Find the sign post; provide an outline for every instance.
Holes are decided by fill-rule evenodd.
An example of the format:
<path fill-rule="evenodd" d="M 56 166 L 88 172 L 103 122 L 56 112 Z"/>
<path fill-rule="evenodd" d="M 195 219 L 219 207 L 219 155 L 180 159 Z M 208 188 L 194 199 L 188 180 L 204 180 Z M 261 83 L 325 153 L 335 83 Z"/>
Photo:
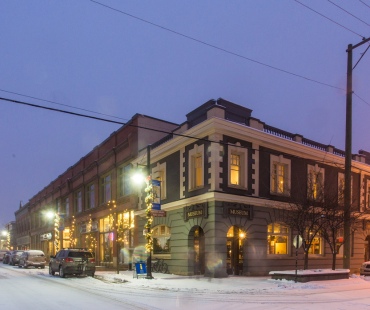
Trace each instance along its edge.
<path fill-rule="evenodd" d="M 303 238 L 299 235 L 295 235 L 293 239 L 293 244 L 296 249 L 296 260 L 295 279 L 295 283 L 297 283 L 297 275 L 298 259 L 298 250 L 302 245 Z"/>

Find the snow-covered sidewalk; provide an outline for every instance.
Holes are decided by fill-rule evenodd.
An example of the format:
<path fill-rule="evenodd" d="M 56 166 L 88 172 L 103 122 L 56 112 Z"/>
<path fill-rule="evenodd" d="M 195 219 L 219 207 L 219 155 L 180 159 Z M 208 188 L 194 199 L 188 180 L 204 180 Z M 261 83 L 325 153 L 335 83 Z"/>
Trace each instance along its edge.
<path fill-rule="evenodd" d="M 291 294 L 293 290 L 303 292 L 316 291 L 328 291 L 333 289 L 338 290 L 344 289 L 349 290 L 369 289 L 369 301 L 370 299 L 370 277 L 351 275 L 349 279 L 324 281 L 315 281 L 304 283 L 295 283 L 294 281 L 278 280 L 272 280 L 270 276 L 260 277 L 231 276 L 227 278 L 209 278 L 201 276 L 181 276 L 169 274 L 153 273 L 154 279 L 138 278 L 133 278 L 133 271 L 122 271 L 118 274 L 114 271 L 96 271 L 96 277 L 107 282 L 125 283 L 129 287 L 136 287 L 174 291 L 184 291 L 211 292 L 228 294 L 241 293 L 247 293 L 260 294 L 258 293 L 281 294 L 285 290 L 289 290 Z"/>

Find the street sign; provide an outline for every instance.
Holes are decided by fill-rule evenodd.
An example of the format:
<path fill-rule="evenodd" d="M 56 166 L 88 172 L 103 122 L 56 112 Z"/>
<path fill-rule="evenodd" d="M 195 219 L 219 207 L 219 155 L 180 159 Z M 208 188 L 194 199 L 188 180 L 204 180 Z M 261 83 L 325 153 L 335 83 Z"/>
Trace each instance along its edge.
<path fill-rule="evenodd" d="M 296 235 L 295 237 L 294 235 L 293 242 L 294 247 L 298 249 L 299 248 L 302 246 L 302 241 L 303 241 L 301 236 L 300 235 Z"/>
<path fill-rule="evenodd" d="M 166 217 L 166 211 L 162 210 L 154 210 L 152 209 L 151 211 L 151 215 L 154 217 Z"/>

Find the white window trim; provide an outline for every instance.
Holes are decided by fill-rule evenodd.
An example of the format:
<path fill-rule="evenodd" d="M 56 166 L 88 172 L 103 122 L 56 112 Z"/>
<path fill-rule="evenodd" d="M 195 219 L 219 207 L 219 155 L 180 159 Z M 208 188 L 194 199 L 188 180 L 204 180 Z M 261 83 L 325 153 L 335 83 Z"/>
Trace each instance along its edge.
<path fill-rule="evenodd" d="M 270 179 L 270 193 L 274 195 L 286 196 L 290 196 L 291 180 L 291 160 L 283 157 L 283 155 L 278 156 L 272 155 L 270 155 L 270 172 L 271 170 Z M 272 191 L 273 187 L 273 177 L 272 173 L 273 169 L 273 163 L 277 163 L 285 165 L 287 168 L 287 172 L 284 181 L 284 192 L 282 193 Z"/>
<path fill-rule="evenodd" d="M 204 145 L 195 145 L 193 149 L 189 151 L 189 155 L 188 160 L 189 161 L 188 165 L 189 169 L 188 176 L 189 180 L 188 181 L 189 190 L 195 190 L 204 187 L 204 159 L 205 161 L 204 152 Z M 194 167 L 194 163 L 193 158 L 199 154 L 200 154 L 202 158 L 202 163 L 201 161 L 202 166 L 201 185 L 196 187 L 195 184 L 195 177 L 194 173 L 195 173 Z"/>
<path fill-rule="evenodd" d="M 228 186 L 231 187 L 238 188 L 247 189 L 248 183 L 247 181 L 248 177 L 248 150 L 240 147 L 239 148 L 240 144 L 239 142 L 234 146 L 229 146 L 228 151 Z M 239 185 L 231 184 L 231 155 L 238 155 L 240 158 L 240 169 L 239 173 L 240 183 Z"/>

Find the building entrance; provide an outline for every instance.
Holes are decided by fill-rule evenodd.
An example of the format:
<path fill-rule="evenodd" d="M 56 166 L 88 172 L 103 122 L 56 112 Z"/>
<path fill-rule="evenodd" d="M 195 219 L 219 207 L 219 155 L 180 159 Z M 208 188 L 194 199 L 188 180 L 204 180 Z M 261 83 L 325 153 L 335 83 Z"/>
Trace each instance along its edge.
<path fill-rule="evenodd" d="M 227 241 L 226 245 L 227 249 L 227 259 L 226 263 L 227 267 L 227 273 L 231 275 L 231 274 L 236 275 L 242 275 L 243 271 L 243 261 L 244 257 L 243 250 L 243 244 L 245 237 L 245 232 L 236 226 L 232 226 L 228 231 L 227 236 Z"/>
<path fill-rule="evenodd" d="M 193 231 L 194 236 L 193 237 L 193 242 L 194 242 L 193 246 L 194 258 L 193 257 L 194 263 L 194 274 L 196 274 L 201 275 L 205 273 L 205 253 L 204 249 L 205 245 L 204 238 L 204 234 L 203 229 L 199 227 L 195 227 Z"/>

